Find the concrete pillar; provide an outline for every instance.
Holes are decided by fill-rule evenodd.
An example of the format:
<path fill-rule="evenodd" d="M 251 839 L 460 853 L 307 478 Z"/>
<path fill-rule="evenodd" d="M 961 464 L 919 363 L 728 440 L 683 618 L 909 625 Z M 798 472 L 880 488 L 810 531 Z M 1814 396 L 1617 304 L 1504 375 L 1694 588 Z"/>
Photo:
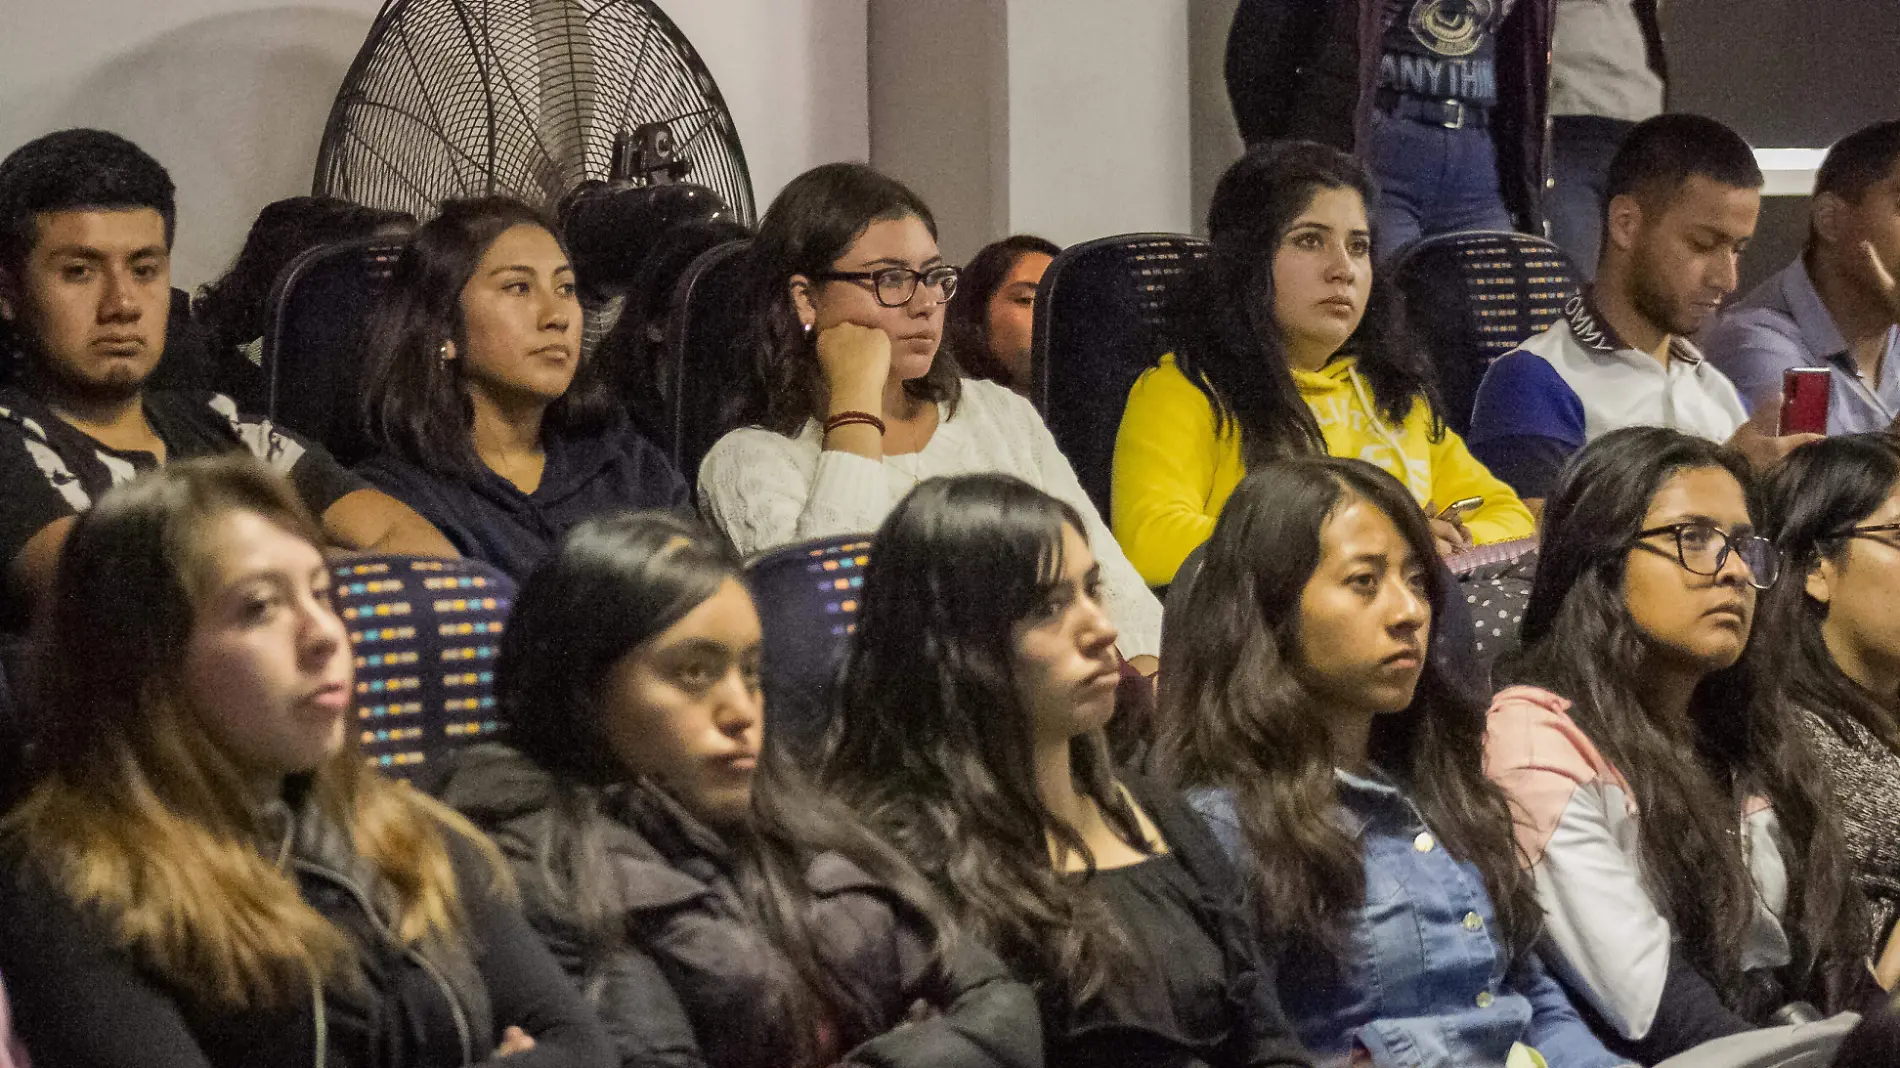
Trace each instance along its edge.
<path fill-rule="evenodd" d="M 961 260 L 989 241 L 1013 232 L 1033 232 L 1064 245 L 1114 233 L 1144 230 L 1183 231 L 1193 226 L 1187 0 L 871 0 L 869 13 L 871 162 L 912 185 L 934 208 L 947 256 Z"/>

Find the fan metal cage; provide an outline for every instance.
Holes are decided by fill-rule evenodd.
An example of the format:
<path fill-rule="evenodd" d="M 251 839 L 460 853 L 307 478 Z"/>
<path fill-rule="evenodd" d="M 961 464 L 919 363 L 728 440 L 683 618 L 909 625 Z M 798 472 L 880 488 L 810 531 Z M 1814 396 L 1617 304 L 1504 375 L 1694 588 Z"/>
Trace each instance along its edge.
<path fill-rule="evenodd" d="M 347 75 L 331 111 L 318 157 L 314 192 L 428 218 L 444 198 L 510 194 L 553 213 L 563 195 L 584 180 L 609 178 L 617 136 L 646 123 L 665 123 L 672 133 L 678 157 L 692 163 L 685 180 L 708 186 L 724 198 L 736 219 L 751 225 L 756 211 L 749 173 L 729 110 L 705 63 L 673 22 L 649 0 L 387 0 Z"/>

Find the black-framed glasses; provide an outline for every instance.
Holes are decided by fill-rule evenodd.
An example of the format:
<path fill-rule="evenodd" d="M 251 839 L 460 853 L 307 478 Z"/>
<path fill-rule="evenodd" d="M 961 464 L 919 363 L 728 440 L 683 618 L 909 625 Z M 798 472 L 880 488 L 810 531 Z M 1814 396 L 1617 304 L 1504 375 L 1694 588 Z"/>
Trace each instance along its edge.
<path fill-rule="evenodd" d="M 845 272 L 841 271 L 818 272 L 811 275 L 815 280 L 869 283 L 877 302 L 884 307 L 897 308 L 907 306 L 921 285 L 937 305 L 946 303 L 955 295 L 962 269 L 952 265 L 939 265 L 920 272 L 901 267 L 887 267 L 872 271 Z"/>
<path fill-rule="evenodd" d="M 1738 555 L 1748 570 L 1748 584 L 1759 590 L 1771 589 L 1779 577 L 1780 557 L 1772 542 L 1756 534 L 1732 534 L 1706 522 L 1688 521 L 1639 531 L 1631 544 L 1667 556 L 1666 550 L 1649 543 L 1647 539 L 1667 534 L 1674 538 L 1677 563 L 1690 573 L 1711 577 L 1719 574 L 1731 553 Z"/>
<path fill-rule="evenodd" d="M 1900 549 L 1900 538 L 1892 535 L 1900 535 L 1900 523 L 1890 523 L 1853 527 L 1829 534 L 1823 540 L 1833 541 L 1855 538 L 1863 538 L 1881 543 L 1891 548 Z"/>

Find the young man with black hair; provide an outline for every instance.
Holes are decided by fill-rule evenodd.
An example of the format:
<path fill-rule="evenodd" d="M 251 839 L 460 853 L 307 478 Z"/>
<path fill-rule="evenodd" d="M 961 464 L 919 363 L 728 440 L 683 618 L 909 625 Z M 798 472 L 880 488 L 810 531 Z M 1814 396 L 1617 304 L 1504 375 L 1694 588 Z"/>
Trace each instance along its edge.
<path fill-rule="evenodd" d="M 1813 435 L 1774 436 L 1778 405 L 1751 423 L 1733 384 L 1687 340 L 1708 322 L 1737 283 L 1738 259 L 1755 231 L 1764 179 L 1748 144 L 1728 127 L 1700 115 L 1668 114 L 1645 121 L 1631 131 L 1612 163 L 1596 284 L 1569 303 L 1562 318 L 1491 365 L 1479 386 L 1467 441 L 1474 455 L 1529 502 L 1542 500 L 1566 459 L 1590 440 L 1625 426 L 1663 426 L 1734 445 L 1757 463 L 1768 464 Z"/>
<path fill-rule="evenodd" d="M 147 391 L 144 387 L 163 354 L 170 290 L 169 260 L 175 225 L 174 187 L 163 166 L 126 139 L 103 131 L 74 129 L 41 136 L 0 161 L 0 313 L 18 350 L 12 380 L 0 395 L 0 631 L 20 629 L 34 600 L 48 588 L 72 521 L 108 489 L 171 460 L 230 450 L 247 449 L 288 477 L 333 544 L 351 550 L 454 556 L 454 548 L 417 513 L 343 469 L 320 447 L 239 411 L 224 396 Z"/>
<path fill-rule="evenodd" d="M 1810 236 L 1803 255 L 1754 290 L 1710 330 L 1703 343 L 1712 362 L 1733 380 L 1749 410 L 1775 406 L 1781 396 L 1783 372 L 1796 368 L 1825 368 L 1831 375 L 1828 434 L 1887 431 L 1900 416 L 1900 217 L 1900 121 L 1885 121 L 1850 134 L 1831 149 L 1818 171 L 1812 200 Z"/>

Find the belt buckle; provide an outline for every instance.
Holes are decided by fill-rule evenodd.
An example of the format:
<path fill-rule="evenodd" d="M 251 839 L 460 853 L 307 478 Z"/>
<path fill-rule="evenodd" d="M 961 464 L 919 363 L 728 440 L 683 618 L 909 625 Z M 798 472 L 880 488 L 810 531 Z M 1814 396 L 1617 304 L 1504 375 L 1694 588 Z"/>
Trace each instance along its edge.
<path fill-rule="evenodd" d="M 1468 110 L 1465 104 L 1461 101 L 1453 99 L 1448 99 L 1441 102 L 1441 106 L 1448 117 L 1441 118 L 1437 124 L 1444 128 L 1456 130 L 1461 129 L 1466 125 Z"/>

